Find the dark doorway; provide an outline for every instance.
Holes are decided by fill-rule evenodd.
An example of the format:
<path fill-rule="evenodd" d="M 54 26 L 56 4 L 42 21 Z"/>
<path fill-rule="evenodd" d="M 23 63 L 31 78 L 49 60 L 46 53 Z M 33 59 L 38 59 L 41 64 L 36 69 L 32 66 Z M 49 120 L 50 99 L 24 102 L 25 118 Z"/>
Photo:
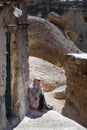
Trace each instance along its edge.
<path fill-rule="evenodd" d="M 11 80 L 10 67 L 11 66 L 10 61 L 10 33 L 6 33 L 6 89 L 5 98 L 6 112 L 7 117 L 11 116 Z"/>

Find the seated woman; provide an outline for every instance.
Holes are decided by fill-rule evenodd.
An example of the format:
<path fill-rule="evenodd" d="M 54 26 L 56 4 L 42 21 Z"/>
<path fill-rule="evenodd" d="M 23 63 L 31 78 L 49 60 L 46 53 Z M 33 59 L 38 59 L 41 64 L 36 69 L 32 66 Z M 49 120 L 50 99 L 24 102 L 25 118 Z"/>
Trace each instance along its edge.
<path fill-rule="evenodd" d="M 45 112 L 45 110 L 51 110 L 54 108 L 52 106 L 47 104 L 45 100 L 44 93 L 42 90 L 42 86 L 40 85 L 41 81 L 39 77 L 35 77 L 33 81 L 33 84 L 31 88 L 29 88 L 29 104 L 32 109 L 38 109 L 43 112 Z"/>

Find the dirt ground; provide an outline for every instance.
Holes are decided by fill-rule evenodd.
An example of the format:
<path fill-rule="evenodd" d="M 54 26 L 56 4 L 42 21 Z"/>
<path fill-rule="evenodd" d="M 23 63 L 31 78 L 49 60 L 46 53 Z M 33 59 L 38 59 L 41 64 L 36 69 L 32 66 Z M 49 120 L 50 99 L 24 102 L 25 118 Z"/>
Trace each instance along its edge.
<path fill-rule="evenodd" d="M 53 87 L 54 91 L 57 86 L 58 86 L 58 87 L 62 85 L 65 85 L 66 83 L 66 78 L 64 72 L 64 70 L 55 66 L 52 64 L 48 62 L 38 58 L 33 57 L 29 57 L 29 62 L 30 78 L 30 83 L 34 77 L 38 76 L 45 82 L 46 80 L 47 84 L 52 84 L 52 88 L 53 86 L 54 88 Z M 59 100 L 55 98 L 54 99 L 53 92 L 52 90 L 51 92 L 49 87 L 48 90 L 49 88 L 49 92 L 45 92 L 45 98 L 47 102 L 47 104 L 49 104 L 53 105 L 54 108 L 57 112 L 62 113 L 62 108 L 63 108 L 65 104 L 65 100 Z M 60 81 L 60 84 L 55 84 L 58 83 L 59 83 Z M 47 85 L 46 87 L 48 87 Z"/>
<path fill-rule="evenodd" d="M 65 100 L 59 100 L 55 98 L 54 97 L 52 93 L 53 92 L 45 92 L 45 96 L 47 103 L 53 105 L 54 109 L 55 110 L 60 113 L 62 114 L 62 108 L 63 108 L 65 104 Z"/>

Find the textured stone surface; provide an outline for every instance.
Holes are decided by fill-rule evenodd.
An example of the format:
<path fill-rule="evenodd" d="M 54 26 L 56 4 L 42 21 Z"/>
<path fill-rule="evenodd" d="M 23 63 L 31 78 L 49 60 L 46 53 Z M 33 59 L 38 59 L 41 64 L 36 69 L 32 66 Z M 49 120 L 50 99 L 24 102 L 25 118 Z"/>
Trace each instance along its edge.
<path fill-rule="evenodd" d="M 29 16 L 28 17 L 29 29 L 28 33 L 29 39 L 29 54 L 30 56 L 34 56 L 37 57 L 42 58 L 56 65 L 61 65 L 65 62 L 66 56 L 66 54 L 71 52 L 75 53 L 79 53 L 81 52 L 72 41 L 67 39 L 59 29 L 59 28 L 55 26 L 46 20 L 40 18 Z"/>
<path fill-rule="evenodd" d="M 65 99 L 65 97 L 66 85 L 63 86 L 58 88 L 53 91 L 53 94 L 55 98 L 60 99 Z"/>
<path fill-rule="evenodd" d="M 28 31 L 29 37 L 29 45 L 30 53 L 28 54 L 42 58 L 51 62 L 56 65 L 60 65 L 60 63 L 64 65 L 66 62 L 66 54 L 71 52 L 76 53 L 81 53 L 81 52 L 74 44 L 74 43 L 67 39 L 59 29 L 48 21 L 42 19 L 29 16 L 28 23 L 29 21 L 29 33 Z M 74 116 L 79 117 L 79 122 L 83 124 L 83 125 L 87 125 L 87 116 L 86 118 L 87 112 L 87 61 L 83 60 L 76 60 L 72 57 L 67 63 L 66 68 L 65 66 L 67 78 L 67 83 L 68 87 L 66 93 L 67 97 L 67 101 L 69 101 L 74 107 L 78 112 L 78 114 Z M 17 70 L 17 81 L 17 87 L 15 84 L 13 87 L 16 91 L 17 96 L 13 95 L 14 99 L 17 98 L 17 99 L 14 104 L 14 108 L 13 113 L 18 116 L 22 119 L 26 113 L 27 108 L 28 104 L 27 99 L 27 89 L 28 71 L 28 55 L 27 51 L 28 47 L 27 45 L 26 30 L 26 26 L 20 25 L 17 31 L 16 37 L 17 53 L 18 58 L 17 61 L 17 65 L 15 70 Z M 6 20 L 7 15 L 0 14 L 0 64 L 1 62 L 0 69 L 0 87 L 3 87 L 3 91 L 6 85 L 6 54 L 5 37 L 5 33 L 3 21 L 3 16 L 5 16 L 4 20 L 6 21 L 6 25 L 10 23 L 9 19 Z M 5 106 L 5 102 L 4 97 L 1 97 L 0 102 L 0 124 L 1 122 L 0 129 L 4 128 L 6 124 Z M 22 23 L 22 19 L 18 20 Z M 26 21 L 24 20 L 23 20 L 24 23 Z M 3 124 L 3 120 L 4 122 L 5 124 Z"/>
<path fill-rule="evenodd" d="M 6 42 L 5 35 L 5 30 L 3 22 L 3 13 L 2 15 L 0 11 L 0 130 L 4 129 L 6 126 L 6 117 L 5 102 L 5 98 L 4 98 L 6 87 L 6 45 L 5 47 L 6 43 L 5 40 Z"/>
<path fill-rule="evenodd" d="M 11 110 L 12 116 L 16 116 L 20 118 L 21 119 L 24 117 L 29 109 L 28 105 L 27 90 L 27 82 L 29 79 L 29 75 L 28 56 L 28 47 L 27 30 L 27 26 L 24 24 L 26 21 L 27 20 L 25 8 L 26 4 L 24 3 L 27 1 L 23 0 L 22 1 L 20 4 L 20 7 L 23 11 L 23 15 L 19 19 L 19 23 L 23 23 L 22 25 L 18 26 L 15 24 L 17 24 L 17 20 L 15 16 L 13 15 L 12 6 L 13 5 L 15 5 L 16 1 L 12 1 L 11 4 L 3 4 L 3 8 L 1 9 L 0 7 L 0 98 L 2 98 L 3 99 L 5 97 L 6 85 L 6 54 L 8 54 L 8 52 L 6 52 L 6 33 L 10 33 L 10 45 L 11 53 L 10 51 L 11 57 L 11 65 L 12 65 L 10 69 L 11 69 L 11 108 L 12 106 Z M 6 125 L 6 111 L 5 100 L 6 99 L 2 100 L 0 99 L 0 130 L 3 130 Z M 9 94 L 10 96 L 10 91 Z"/>
<path fill-rule="evenodd" d="M 44 114 L 44 113 L 37 112 L 34 111 L 29 114 L 31 115 L 26 116 L 19 125 L 15 128 L 12 130 L 30 130 L 28 129 L 33 130 L 55 130 L 53 129 L 58 130 L 85 130 L 87 129 L 76 123 L 76 122 L 69 119 L 65 117 L 64 117 L 55 111 L 50 111 Z"/>
<path fill-rule="evenodd" d="M 76 119 L 77 121 L 87 127 L 87 54 L 85 57 L 86 59 L 82 58 L 81 59 L 79 54 L 79 57 L 75 57 L 74 55 L 69 55 L 67 60 L 66 69 L 67 85 L 66 94 L 67 104 L 69 101 L 69 105 L 71 105 L 73 109 L 73 105 L 74 107 L 74 108 L 77 114 L 78 119 Z M 64 109 L 67 111 L 65 112 L 69 114 L 65 114 L 69 116 L 70 116 L 70 111 L 68 111 L 68 109 Z M 65 105 L 65 108 L 67 107 L 68 108 L 68 106 Z"/>
<path fill-rule="evenodd" d="M 78 37 L 76 33 L 71 31 L 67 31 L 66 33 L 70 40 L 71 40 L 75 43 L 78 39 Z"/>
<path fill-rule="evenodd" d="M 25 116 L 29 108 L 28 107 L 28 94 L 27 92 L 28 88 L 27 83 L 29 79 L 29 73 L 28 56 L 28 52 L 27 35 L 27 28 L 25 28 L 22 30 L 23 27 L 21 26 L 20 25 L 15 35 L 13 34 L 14 35 L 10 34 L 12 35 L 11 48 L 11 64 L 12 69 L 11 73 L 12 75 L 11 86 L 12 84 L 11 88 L 12 92 L 11 94 L 12 98 L 12 115 L 15 116 L 19 116 L 21 120 L 24 116 Z M 21 46 L 21 50 L 20 48 Z"/>
<path fill-rule="evenodd" d="M 30 83 L 31 85 L 31 81 L 35 78 L 33 77 L 40 77 L 42 81 L 41 83 L 43 87 L 44 91 L 48 91 L 55 90 L 53 89 L 60 87 L 58 86 L 65 85 L 66 83 L 66 79 L 65 72 L 63 68 L 60 68 L 42 59 L 37 58 L 35 57 L 31 57 L 30 55 L 29 60 L 29 68 L 30 76 L 29 81 L 30 79 Z"/>
<path fill-rule="evenodd" d="M 5 29 L 3 23 L 3 16 L 0 12 L 0 88 L 2 92 L 0 92 L 0 97 L 1 95 L 2 97 L 5 93 L 6 79 L 6 48 L 5 43 L 6 45 L 5 40 L 6 42 L 5 35 Z"/>
<path fill-rule="evenodd" d="M 5 98 L 4 97 L 0 97 L 0 130 L 4 130 L 6 128 L 6 124 L 7 120 L 6 121 L 6 116 L 5 103 Z"/>
<path fill-rule="evenodd" d="M 46 60 L 51 62 L 56 65 L 64 65 L 66 75 L 67 79 L 67 85 L 68 87 L 66 93 L 67 99 L 65 105 L 65 111 L 63 111 L 65 115 L 70 117 L 71 118 L 84 125 L 85 126 L 87 126 L 87 116 L 86 118 L 87 112 L 86 114 L 87 108 L 86 110 L 87 106 L 87 92 L 86 94 L 87 88 L 87 76 L 86 72 L 87 68 L 86 61 L 81 61 L 80 59 L 74 60 L 73 59 L 75 58 L 71 58 L 72 60 L 67 59 L 67 53 L 81 53 L 83 52 L 79 50 L 72 41 L 67 39 L 63 34 L 57 27 L 45 20 L 35 17 L 31 17 L 30 15 L 28 19 L 29 25 L 29 33 L 28 31 L 29 37 L 29 43 L 30 55 L 31 55 L 42 58 Z M 68 108 L 71 108 L 67 106 L 67 102 L 68 102 L 72 109 L 69 110 L 69 114 L 68 112 Z M 84 100 L 83 98 L 84 96 Z M 70 101 L 69 99 L 70 97 Z"/>
<path fill-rule="evenodd" d="M 48 16 L 48 20 L 55 25 L 59 26 L 61 29 L 66 29 L 69 24 L 67 20 L 65 19 L 64 19 L 56 13 L 54 12 L 50 12 Z"/>
<path fill-rule="evenodd" d="M 26 2 L 27 1 L 23 0 L 22 1 L 19 6 L 22 10 L 23 12 L 22 16 L 18 19 L 18 21 L 20 25 L 18 27 L 17 24 L 17 20 L 15 16 L 13 14 L 12 10 L 12 6 L 10 4 L 6 6 L 5 7 L 3 11 L 4 15 L 4 20 L 7 28 L 7 30 L 5 31 L 10 32 L 10 45 L 11 63 L 11 112 L 12 116 L 16 116 L 20 118 L 21 119 L 25 116 L 29 108 L 28 107 L 27 88 L 28 90 L 27 83 L 28 79 L 29 81 L 29 73 L 28 56 L 28 44 L 27 31 L 27 27 L 25 23 L 27 22 L 26 7 Z M 12 4 L 15 4 L 16 2 L 17 1 L 13 1 Z"/>

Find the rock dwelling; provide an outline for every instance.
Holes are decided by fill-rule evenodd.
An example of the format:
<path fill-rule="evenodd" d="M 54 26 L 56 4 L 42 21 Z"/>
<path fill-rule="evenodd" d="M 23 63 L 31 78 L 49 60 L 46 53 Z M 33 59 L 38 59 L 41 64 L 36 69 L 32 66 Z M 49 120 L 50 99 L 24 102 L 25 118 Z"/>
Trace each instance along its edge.
<path fill-rule="evenodd" d="M 29 78 L 29 74 L 28 69 L 29 71 L 28 60 L 28 47 L 27 26 L 28 28 L 27 21 L 27 17 L 25 8 L 26 4 L 25 0 L 20 2 L 20 0 L 14 0 L 10 1 L 0 0 L 0 128 L 1 130 L 5 128 L 6 127 L 7 119 L 7 118 L 11 116 L 14 117 L 18 117 L 19 120 L 23 118 L 26 114 L 28 112 L 28 108 L 27 89 L 27 82 Z M 14 16 L 13 11 L 13 7 L 17 7 L 21 9 L 22 11 L 22 15 L 23 16 L 19 17 Z M 25 67 L 26 65 L 26 69 Z"/>
<path fill-rule="evenodd" d="M 87 73 L 87 59 L 71 54 L 67 55 L 69 53 L 84 53 L 78 49 L 73 42 L 66 37 L 65 32 L 64 20 L 62 21 L 61 17 L 57 16 L 58 15 L 53 14 L 49 17 L 49 21 L 34 17 L 29 16 L 28 23 L 27 22 L 26 5 L 26 1 L 24 0 L 18 0 L 2 1 L 0 0 L 0 129 L 2 130 L 6 127 L 8 118 L 11 117 L 17 117 L 19 121 L 24 117 L 29 110 L 28 97 L 27 89 L 28 89 L 29 72 L 28 57 L 30 55 L 42 58 L 53 63 L 54 64 L 59 66 L 61 65 L 64 67 L 66 75 L 67 81 L 66 98 L 66 102 L 65 106 L 63 110 L 63 114 L 71 118 L 72 118 L 71 113 L 67 113 L 69 112 L 67 108 L 72 108 L 72 110 L 75 110 L 75 114 L 78 118 L 73 120 L 75 120 L 85 126 L 87 126 Z M 15 7 L 17 7 L 22 10 L 22 14 L 20 17 L 14 16 L 13 12 Z M 28 42 L 28 35 L 29 37 L 29 45 Z M 29 30 L 28 32 L 27 34 L 27 30 Z M 28 49 L 29 47 L 29 51 L 28 53 Z"/>

